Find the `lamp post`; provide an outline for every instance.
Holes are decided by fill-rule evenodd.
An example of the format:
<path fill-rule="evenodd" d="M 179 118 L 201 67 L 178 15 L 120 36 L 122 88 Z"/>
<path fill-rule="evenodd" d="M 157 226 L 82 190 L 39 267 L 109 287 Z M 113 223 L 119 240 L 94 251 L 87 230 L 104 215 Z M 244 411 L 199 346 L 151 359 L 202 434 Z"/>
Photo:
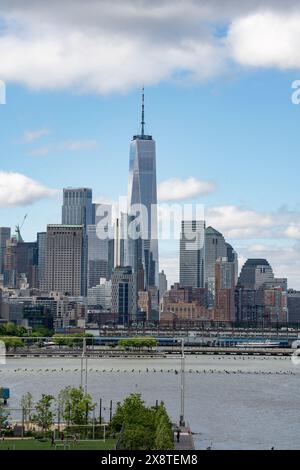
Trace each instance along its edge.
<path fill-rule="evenodd" d="M 185 395 L 185 364 L 184 345 L 184 338 L 182 338 L 181 341 L 181 410 L 179 424 L 182 428 L 183 427 L 185 426 L 184 415 Z"/>
<path fill-rule="evenodd" d="M 83 341 L 83 343 L 81 359 L 81 388 L 83 388 L 83 379 L 84 361 L 85 358 L 85 383 L 84 388 L 85 396 L 87 393 L 87 376 L 88 372 L 87 365 L 88 358 L 86 352 L 86 339 L 84 336 Z"/>

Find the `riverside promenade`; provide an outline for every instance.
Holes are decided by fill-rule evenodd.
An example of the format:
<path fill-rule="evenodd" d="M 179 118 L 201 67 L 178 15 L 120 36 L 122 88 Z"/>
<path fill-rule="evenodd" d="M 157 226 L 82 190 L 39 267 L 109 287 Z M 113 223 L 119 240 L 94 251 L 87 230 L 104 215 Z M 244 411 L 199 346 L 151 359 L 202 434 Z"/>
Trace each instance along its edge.
<path fill-rule="evenodd" d="M 195 450 L 194 441 L 193 442 L 193 437 L 189 428 L 183 427 L 181 427 L 180 430 L 179 442 L 177 442 L 177 429 L 174 430 L 174 449 L 177 450 Z"/>

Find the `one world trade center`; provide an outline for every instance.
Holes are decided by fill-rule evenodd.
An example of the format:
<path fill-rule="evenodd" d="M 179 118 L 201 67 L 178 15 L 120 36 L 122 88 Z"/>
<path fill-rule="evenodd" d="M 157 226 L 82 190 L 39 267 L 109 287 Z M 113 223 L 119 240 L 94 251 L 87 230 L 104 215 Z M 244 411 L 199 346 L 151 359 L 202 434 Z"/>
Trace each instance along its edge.
<path fill-rule="evenodd" d="M 128 232 L 127 255 L 127 263 L 132 266 L 136 273 L 142 266 L 144 273 L 144 288 L 147 289 L 152 286 L 158 287 L 158 260 L 157 195 L 156 168 L 156 153 L 155 142 L 151 135 L 145 135 L 144 106 L 144 90 L 143 88 L 142 99 L 142 110 L 141 131 L 140 135 L 134 135 L 130 145 L 129 181 L 128 184 L 128 222 L 129 228 Z"/>

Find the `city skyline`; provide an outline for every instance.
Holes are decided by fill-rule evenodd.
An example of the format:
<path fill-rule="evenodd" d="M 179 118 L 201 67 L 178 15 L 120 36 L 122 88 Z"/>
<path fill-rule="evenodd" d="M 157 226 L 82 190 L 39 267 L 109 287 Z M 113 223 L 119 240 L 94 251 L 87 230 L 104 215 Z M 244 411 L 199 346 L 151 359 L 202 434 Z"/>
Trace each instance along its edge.
<path fill-rule="evenodd" d="M 239 254 L 239 268 L 248 257 L 268 259 L 277 275 L 288 278 L 290 287 L 300 288 L 299 232 L 300 220 L 299 202 L 295 198 L 298 163 L 297 154 L 298 146 L 297 137 L 300 107 L 292 103 L 292 83 L 299 78 L 299 64 L 291 56 L 294 52 L 292 47 L 289 64 L 277 57 L 278 47 L 257 59 L 262 44 L 248 44 L 248 53 L 244 62 L 239 54 L 234 55 L 234 62 L 209 75 L 196 77 L 186 79 L 183 66 L 178 65 L 164 75 L 153 76 L 149 67 L 136 74 L 137 68 L 130 69 L 131 61 L 123 76 L 124 88 L 120 76 L 111 90 L 95 86 L 76 86 L 69 78 L 64 85 L 57 84 L 57 71 L 53 70 L 53 80 L 41 85 L 44 77 L 36 73 L 36 81 L 21 73 L 22 64 L 12 72 L 8 72 L 9 57 L 0 67 L 0 78 L 6 82 L 7 92 L 6 106 L 0 106 L 2 166 L 0 182 L 2 189 L 0 204 L 1 225 L 13 227 L 29 214 L 22 230 L 25 241 L 33 241 L 37 232 L 45 231 L 47 223 L 59 223 L 62 187 L 92 187 L 96 201 L 113 201 L 127 192 L 128 141 L 134 132 L 139 133 L 139 105 L 141 84 L 145 82 L 147 97 L 147 125 L 157 140 L 158 199 L 162 202 L 200 202 L 206 206 L 206 225 L 219 230 Z M 231 40 L 236 51 L 239 35 L 250 41 L 246 28 L 256 14 L 260 16 L 262 26 L 268 32 L 284 16 L 288 26 L 291 17 L 297 22 L 292 8 L 298 3 L 290 1 L 283 13 L 278 3 L 266 2 L 267 11 L 263 13 L 258 4 L 243 8 L 230 1 L 227 13 L 216 13 L 216 2 L 212 2 L 209 20 L 215 31 L 213 37 L 214 41 Z M 18 31 L 12 30 L 7 18 L 11 17 L 26 28 L 33 43 L 39 35 L 34 26 L 12 7 L 6 6 L 2 13 L 0 48 L 6 38 L 12 36 L 18 41 Z M 160 242 L 160 268 L 165 270 L 170 284 L 179 278 L 179 244 Z M 177 25 L 182 27 L 180 41 L 188 36 L 186 31 L 191 25 L 192 2 L 187 2 L 185 19 L 178 14 L 180 2 L 173 2 Z M 159 27 L 151 15 L 140 11 L 141 17 L 148 21 L 146 35 Z M 53 7 L 48 6 L 44 14 L 49 27 L 53 25 Z M 191 34 L 202 45 L 204 40 L 194 23 Z M 148 50 L 144 49 L 145 56 L 156 71 L 162 66 L 152 61 Z M 290 33 L 282 25 L 277 36 L 287 38 Z M 195 6 L 195 17 L 201 25 L 201 14 Z M 183 44 L 173 35 L 172 40 L 176 48 Z M 94 73 L 89 69 L 85 76 L 90 79 Z M 130 29 L 125 21 L 123 35 Z M 181 51 L 183 59 L 190 55 Z M 115 60 L 115 75 L 119 69 Z"/>

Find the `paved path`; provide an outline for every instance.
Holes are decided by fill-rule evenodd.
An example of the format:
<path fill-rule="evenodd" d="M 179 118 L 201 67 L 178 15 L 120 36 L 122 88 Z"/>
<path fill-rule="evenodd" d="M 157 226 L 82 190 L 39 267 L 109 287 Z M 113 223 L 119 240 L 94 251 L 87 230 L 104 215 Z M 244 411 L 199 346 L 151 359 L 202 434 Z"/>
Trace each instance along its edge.
<path fill-rule="evenodd" d="M 177 432 L 175 429 L 174 434 L 174 446 L 175 450 L 195 450 L 193 438 L 188 428 L 182 428 L 181 427 L 180 432 L 179 442 L 177 442 Z"/>

